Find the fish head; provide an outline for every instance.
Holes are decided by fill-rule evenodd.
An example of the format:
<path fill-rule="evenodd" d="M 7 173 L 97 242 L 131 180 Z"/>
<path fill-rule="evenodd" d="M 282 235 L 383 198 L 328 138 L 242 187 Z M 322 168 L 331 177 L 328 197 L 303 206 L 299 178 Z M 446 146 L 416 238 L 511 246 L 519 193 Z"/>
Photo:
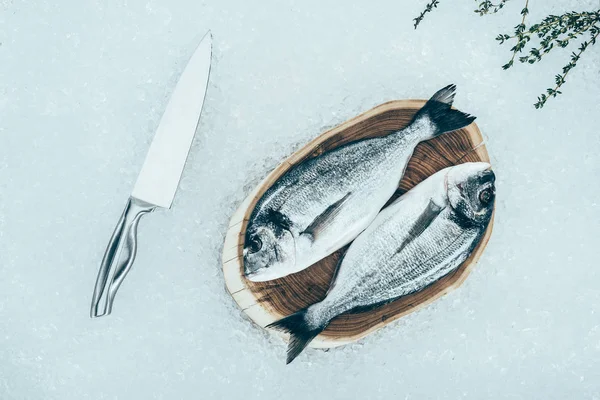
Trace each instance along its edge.
<path fill-rule="evenodd" d="M 252 281 L 257 282 L 265 281 L 279 278 L 288 274 L 292 270 L 295 265 L 295 241 L 291 232 L 273 223 L 266 223 L 266 224 L 251 227 L 246 234 L 243 253 L 244 263 L 244 271 L 246 278 Z"/>
<path fill-rule="evenodd" d="M 468 162 L 450 168 L 446 177 L 446 185 L 449 203 L 452 208 L 461 216 L 477 225 L 482 225 L 488 222 L 492 214 L 495 198 L 495 175 L 491 168 L 490 164 L 483 162 Z"/>

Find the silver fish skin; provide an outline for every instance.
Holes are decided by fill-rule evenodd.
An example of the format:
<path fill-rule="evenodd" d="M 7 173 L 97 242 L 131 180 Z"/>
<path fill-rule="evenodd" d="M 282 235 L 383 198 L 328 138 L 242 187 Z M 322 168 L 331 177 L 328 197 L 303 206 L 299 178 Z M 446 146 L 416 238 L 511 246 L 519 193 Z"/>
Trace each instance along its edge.
<path fill-rule="evenodd" d="M 450 85 L 436 92 L 406 128 L 383 137 L 362 140 L 345 145 L 299 164 L 282 176 L 258 201 L 252 214 L 246 231 L 244 252 L 244 273 L 250 281 L 265 281 L 279 278 L 303 270 L 351 242 L 371 223 L 385 204 L 394 193 L 415 148 L 420 142 L 468 125 L 476 118 L 451 108 L 456 87 Z"/>
<path fill-rule="evenodd" d="M 316 335 L 326 328 L 330 321 L 337 316 L 346 312 L 368 309 L 390 302 L 400 297 L 420 291 L 454 270 L 467 259 L 481 239 L 491 219 L 495 197 L 495 176 L 488 163 L 464 163 L 438 172 L 416 186 L 382 211 L 368 228 L 352 243 L 339 266 L 325 299 L 301 311 L 268 326 L 291 334 L 287 363 L 291 362 Z"/>

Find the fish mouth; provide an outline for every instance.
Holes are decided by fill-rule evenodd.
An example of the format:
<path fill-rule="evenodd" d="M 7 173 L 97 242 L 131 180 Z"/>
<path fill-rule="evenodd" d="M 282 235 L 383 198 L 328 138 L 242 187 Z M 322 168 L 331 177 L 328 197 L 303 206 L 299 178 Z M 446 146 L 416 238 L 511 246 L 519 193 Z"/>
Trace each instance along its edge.
<path fill-rule="evenodd" d="M 253 281 L 253 278 L 259 273 L 256 271 L 250 272 L 246 271 L 245 270 L 244 274 L 246 278 L 252 281 Z"/>
<path fill-rule="evenodd" d="M 268 274 L 263 273 L 268 269 L 266 268 L 261 268 L 261 269 L 247 273 L 245 273 L 245 278 L 253 282 L 263 282 L 268 281 L 273 279 L 268 276 L 270 274 Z"/>
<path fill-rule="evenodd" d="M 492 171 L 491 166 L 486 169 L 480 173 L 480 183 L 483 184 L 489 183 L 493 185 L 496 177 L 494 172 Z"/>
<path fill-rule="evenodd" d="M 251 269 L 246 266 L 244 266 L 244 275 L 248 278 L 254 277 L 255 276 L 259 274 L 264 268 Z"/>
<path fill-rule="evenodd" d="M 255 271 L 244 271 L 244 274 L 245 278 L 253 282 L 257 282 L 261 281 L 260 276 L 261 276 L 260 271 L 261 270 L 257 270 Z"/>
<path fill-rule="evenodd" d="M 278 265 L 272 265 L 259 268 L 253 271 L 244 271 L 244 275 L 247 280 L 254 282 L 261 282 L 270 281 L 281 278 L 288 274 L 282 272 Z"/>

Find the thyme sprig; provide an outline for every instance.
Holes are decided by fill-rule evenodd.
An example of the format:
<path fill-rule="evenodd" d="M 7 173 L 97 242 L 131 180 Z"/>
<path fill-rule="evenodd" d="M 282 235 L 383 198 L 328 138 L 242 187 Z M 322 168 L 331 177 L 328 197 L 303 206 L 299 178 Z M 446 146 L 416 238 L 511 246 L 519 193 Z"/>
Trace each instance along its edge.
<path fill-rule="evenodd" d="M 589 37 L 580 43 L 577 52 L 571 52 L 570 60 L 562 69 L 562 73 L 555 75 L 555 87 L 547 88 L 545 93 L 541 94 L 534 105 L 536 109 L 542 108 L 549 98 L 562 94 L 561 88 L 566 82 L 566 78 L 570 71 L 575 68 L 582 55 L 590 46 L 595 44 L 600 33 L 600 10 L 579 12 L 572 11 L 559 15 L 549 15 L 540 22 L 527 27 L 525 22 L 529 11 L 529 0 L 526 0 L 521 12 L 521 22 L 515 26 L 513 34 L 499 34 L 496 38 L 500 45 L 515 41 L 510 50 L 512 54 L 510 60 L 501 67 L 506 70 L 513 67 L 516 57 L 520 63 L 533 64 L 541 61 L 543 57 L 556 48 L 565 48 L 569 46 L 573 46 L 573 42 L 585 35 Z M 489 1 L 474 0 L 480 3 L 474 11 L 481 16 L 496 13 L 502 9 L 509 0 L 500 0 L 496 3 Z M 426 14 L 438 6 L 440 0 L 434 0 L 428 4 L 426 8 L 415 21 L 415 28 L 420 24 Z M 527 53 L 517 58 L 518 54 L 522 54 L 528 45 L 532 45 Z"/>
<path fill-rule="evenodd" d="M 415 21 L 414 26 L 415 30 L 424 18 L 426 14 L 430 12 L 435 8 L 437 8 L 438 4 L 439 4 L 439 0 L 433 0 L 427 4 L 426 7 L 417 18 L 414 18 L 413 21 Z"/>
<path fill-rule="evenodd" d="M 480 3 L 478 7 L 474 12 L 479 14 L 481 16 L 492 13 L 496 13 L 502 9 L 509 0 L 501 0 L 499 3 L 495 4 L 490 1 L 484 1 Z"/>

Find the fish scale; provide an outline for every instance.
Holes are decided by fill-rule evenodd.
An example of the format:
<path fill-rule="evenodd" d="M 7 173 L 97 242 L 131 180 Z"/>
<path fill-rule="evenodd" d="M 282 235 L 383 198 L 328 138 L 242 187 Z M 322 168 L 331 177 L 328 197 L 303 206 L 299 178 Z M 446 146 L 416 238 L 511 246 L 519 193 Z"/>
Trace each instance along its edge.
<path fill-rule="evenodd" d="M 346 268 L 351 269 L 353 253 L 360 252 L 373 256 L 368 264 L 362 264 L 363 269 L 377 263 L 377 274 L 366 275 L 358 265 L 348 278 L 341 270 L 336 280 L 344 283 L 336 285 L 336 290 L 331 292 L 331 301 L 343 304 L 335 310 L 339 313 L 360 306 L 365 306 L 405 295 L 413 292 L 415 288 L 422 288 L 433 282 L 446 272 L 456 267 L 466 259 L 468 253 L 464 247 L 473 242 L 477 233 L 472 230 L 465 230 L 449 219 L 449 214 L 453 212 L 447 206 L 437 219 L 430 225 L 426 235 L 421 236 L 407 246 L 404 251 L 398 254 L 391 254 L 390 248 L 400 243 L 386 240 L 380 236 L 372 236 L 380 242 L 384 242 L 388 245 L 386 253 L 375 254 L 365 251 L 366 246 L 371 247 L 374 243 L 368 242 L 353 248 L 353 252 L 347 254 L 348 263 Z M 359 301 L 353 302 L 347 301 L 349 293 L 366 287 L 380 290 L 365 291 Z M 391 228 L 397 229 L 410 223 L 409 219 L 396 216 L 386 225 Z"/>

